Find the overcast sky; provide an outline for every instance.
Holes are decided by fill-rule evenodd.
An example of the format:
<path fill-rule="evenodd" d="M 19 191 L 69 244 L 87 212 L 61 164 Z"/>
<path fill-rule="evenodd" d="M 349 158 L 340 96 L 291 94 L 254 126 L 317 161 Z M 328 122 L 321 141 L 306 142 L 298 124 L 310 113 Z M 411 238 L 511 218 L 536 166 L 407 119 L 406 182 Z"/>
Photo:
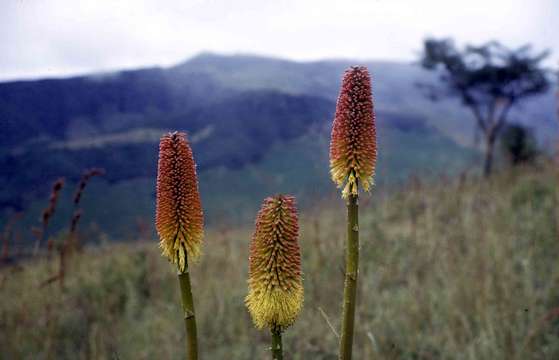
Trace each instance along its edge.
<path fill-rule="evenodd" d="M 514 47 L 531 41 L 538 49 L 547 48 L 554 50 L 552 65 L 559 57 L 559 0 L 478 0 L 458 1 L 436 0 L 349 0 L 341 1 L 317 0 L 0 0 L 0 80 L 59 76 L 155 65 L 171 65 L 205 50 L 228 54 L 241 52 L 276 56 L 298 60 L 334 58 L 379 59 L 408 61 L 413 59 L 426 36 L 452 36 L 460 43 L 475 43 L 496 39 Z"/>

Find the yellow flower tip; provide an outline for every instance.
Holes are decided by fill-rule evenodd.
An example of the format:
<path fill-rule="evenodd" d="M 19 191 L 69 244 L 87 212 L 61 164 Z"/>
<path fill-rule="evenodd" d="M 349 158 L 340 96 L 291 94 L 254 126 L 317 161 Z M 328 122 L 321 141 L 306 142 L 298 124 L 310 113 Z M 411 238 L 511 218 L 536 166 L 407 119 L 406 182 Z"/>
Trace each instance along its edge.
<path fill-rule="evenodd" d="M 351 194 L 358 195 L 358 183 L 367 192 L 374 183 L 374 176 L 376 164 L 377 152 L 375 119 L 371 89 L 371 82 L 368 70 L 364 67 L 351 67 L 345 72 L 337 103 L 331 136 L 330 151 L 330 172 L 333 180 L 342 191 L 342 195 L 345 199 Z"/>
<path fill-rule="evenodd" d="M 304 295 L 302 280 L 300 248 L 298 243 L 299 229 L 295 198 L 287 195 L 277 195 L 265 199 L 257 216 L 255 228 L 250 248 L 249 267 L 249 291 L 245 301 L 246 305 L 256 327 L 261 328 L 268 327 L 272 329 L 279 328 L 283 330 L 294 323 L 303 305 Z"/>
<path fill-rule="evenodd" d="M 203 236 L 203 215 L 198 187 L 198 182 L 196 172 L 196 167 L 192 151 L 184 133 L 174 132 L 163 136 L 160 141 L 157 182 L 156 227 L 160 240 L 160 245 L 163 255 L 168 257 L 171 262 L 176 263 L 181 272 L 186 270 L 187 255 L 196 263 L 201 253 L 201 243 Z"/>

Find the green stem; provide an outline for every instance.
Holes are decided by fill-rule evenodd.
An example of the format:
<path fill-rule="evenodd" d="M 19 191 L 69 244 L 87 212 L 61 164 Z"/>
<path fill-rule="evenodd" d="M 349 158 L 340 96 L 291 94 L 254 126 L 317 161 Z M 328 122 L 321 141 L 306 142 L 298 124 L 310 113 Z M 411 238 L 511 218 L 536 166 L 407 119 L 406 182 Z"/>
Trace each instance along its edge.
<path fill-rule="evenodd" d="M 342 328 L 340 342 L 339 360 L 350 360 L 352 357 L 352 348 L 354 329 L 354 324 L 356 300 L 359 254 L 359 239 L 358 216 L 358 195 L 349 195 L 347 206 L 347 225 L 346 262 L 344 292 L 343 313 Z"/>
<path fill-rule="evenodd" d="M 182 307 L 186 331 L 186 344 L 187 360 L 197 360 L 198 356 L 197 333 L 195 315 L 191 286 L 187 259 L 185 258 L 186 265 L 184 271 L 178 271 L 178 277 L 180 285 L 182 302 Z"/>
<path fill-rule="evenodd" d="M 272 337 L 272 345 L 271 349 L 272 357 L 273 360 L 283 360 L 283 349 L 282 342 L 281 331 L 280 327 L 275 327 L 271 329 Z"/>

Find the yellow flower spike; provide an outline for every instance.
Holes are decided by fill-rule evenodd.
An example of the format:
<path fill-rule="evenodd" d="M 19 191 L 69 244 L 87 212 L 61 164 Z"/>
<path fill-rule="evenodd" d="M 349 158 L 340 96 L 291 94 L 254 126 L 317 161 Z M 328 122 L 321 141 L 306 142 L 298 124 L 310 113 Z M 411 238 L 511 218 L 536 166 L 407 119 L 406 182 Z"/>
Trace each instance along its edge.
<path fill-rule="evenodd" d="M 269 327 L 273 331 L 282 330 L 293 324 L 302 307 L 304 298 L 302 281 L 300 247 L 298 243 L 299 229 L 295 198 L 287 195 L 277 195 L 265 199 L 257 216 L 255 230 L 250 247 L 249 268 L 249 292 L 245 301 L 247 307 L 257 328 Z"/>

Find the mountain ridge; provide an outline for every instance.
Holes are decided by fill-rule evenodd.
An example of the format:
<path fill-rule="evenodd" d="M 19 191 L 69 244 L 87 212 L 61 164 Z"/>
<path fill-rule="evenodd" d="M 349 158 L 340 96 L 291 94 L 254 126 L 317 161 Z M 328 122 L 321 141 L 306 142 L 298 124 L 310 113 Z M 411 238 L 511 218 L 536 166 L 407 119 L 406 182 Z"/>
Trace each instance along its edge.
<path fill-rule="evenodd" d="M 343 60 L 333 61 L 299 62 L 248 55 L 230 57 L 212 54 L 204 54 L 168 68 L 159 67 L 60 79 L 0 83 L 0 224 L 14 210 L 26 210 L 30 224 L 35 220 L 52 181 L 64 175 L 70 183 L 77 181 L 84 167 L 102 167 L 107 170 L 104 178 L 90 188 L 92 200 L 83 202 L 91 220 L 122 235 L 134 217 L 152 217 L 153 184 L 157 163 L 157 133 L 173 130 L 185 131 L 191 134 L 203 189 L 209 194 L 205 199 L 207 213 L 246 221 L 262 197 L 277 191 L 296 193 L 304 207 L 311 193 L 317 198 L 335 192 L 328 175 L 328 142 L 338 89 L 343 71 L 353 62 Z M 379 165 L 376 182 L 382 186 L 403 180 L 411 174 L 457 173 L 471 166 L 478 153 L 472 143 L 473 125 L 468 113 L 455 101 L 447 100 L 432 104 L 417 88 L 415 82 L 436 80 L 436 76 L 410 64 L 382 62 L 364 63 L 371 69 L 379 140 Z M 556 123 L 548 121 L 537 129 L 549 135 Z M 131 206 L 124 208 L 102 195 L 109 193 Z M 124 213 L 128 214 L 124 225 L 115 222 Z M 546 107 L 539 101 L 536 111 L 545 112 Z"/>

